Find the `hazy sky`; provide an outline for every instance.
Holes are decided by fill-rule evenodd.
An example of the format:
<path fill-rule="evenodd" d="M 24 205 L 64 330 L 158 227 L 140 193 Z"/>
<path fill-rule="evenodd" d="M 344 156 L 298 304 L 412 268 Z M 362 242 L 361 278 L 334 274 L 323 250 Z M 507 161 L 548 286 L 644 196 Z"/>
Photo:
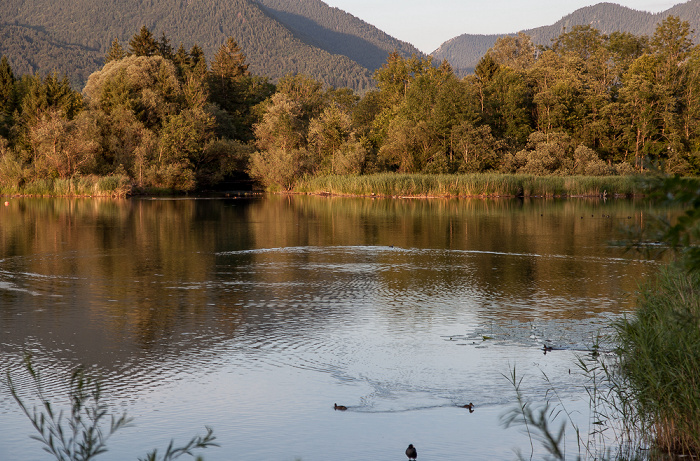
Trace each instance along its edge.
<path fill-rule="evenodd" d="M 446 41 L 463 33 L 482 34 L 492 34 L 509 33 L 551 24 L 577 9 L 602 2 L 594 0 L 402 0 L 398 2 L 394 0 L 322 0 L 330 6 L 337 7 L 375 26 L 396 38 L 409 42 L 423 52 L 430 53 Z M 686 0 L 604 0 L 639 10 L 658 12 L 665 10 L 676 4 L 685 3 Z"/>

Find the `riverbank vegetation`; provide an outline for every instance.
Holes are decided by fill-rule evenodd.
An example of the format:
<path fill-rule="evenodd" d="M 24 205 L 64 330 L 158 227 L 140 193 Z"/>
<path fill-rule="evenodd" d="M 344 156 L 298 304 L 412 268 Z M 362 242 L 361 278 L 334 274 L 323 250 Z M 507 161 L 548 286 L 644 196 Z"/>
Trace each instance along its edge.
<path fill-rule="evenodd" d="M 574 423 L 554 388 L 546 402 L 539 407 L 523 399 L 520 389 L 522 378 L 518 379 L 514 370 L 508 378 L 514 387 L 518 403 L 504 415 L 502 421 L 505 427 L 516 425 L 523 427 L 532 440 L 537 439 L 554 459 L 566 459 L 564 436 L 568 425 L 573 426 L 577 438 L 579 458 L 660 460 L 685 458 L 697 459 L 700 454 L 700 328 L 700 250 L 697 246 L 700 226 L 700 180 L 668 178 L 655 181 L 649 188 L 655 191 L 653 198 L 674 207 L 684 206 L 685 211 L 674 223 L 660 219 L 630 232 L 629 246 L 648 252 L 660 253 L 672 250 L 676 256 L 668 265 L 662 266 L 654 277 L 638 286 L 636 310 L 627 317 L 614 321 L 607 341 L 615 347 L 614 351 L 601 351 L 596 342 L 588 356 L 579 357 L 579 368 L 588 380 L 586 390 L 590 398 L 590 426 L 588 431 L 582 430 Z"/>
<path fill-rule="evenodd" d="M 620 33 L 605 35 L 590 26 L 578 26 L 560 35 L 548 48 L 535 47 L 527 35 L 501 38 L 479 63 L 474 74 L 459 80 L 448 64 L 392 53 L 374 75 L 376 87 L 359 96 L 348 88 L 329 88 L 304 75 L 288 75 L 273 83 L 248 71 L 245 55 L 233 38 L 226 40 L 209 64 L 197 44 L 173 48 L 165 35 L 156 40 L 145 26 L 133 37 L 125 49 L 116 39 L 107 53 L 103 68 L 94 72 L 81 92 L 75 91 L 66 78 L 55 74 L 14 76 L 6 58 L 0 61 L 0 192 L 9 193 L 36 193 L 44 183 L 46 194 L 58 194 L 55 180 L 74 180 L 79 177 L 112 177 L 102 195 L 123 194 L 124 187 L 112 187 L 116 178 L 128 178 L 131 191 L 161 190 L 188 191 L 215 187 L 228 179 L 250 176 L 266 189 L 307 190 L 321 177 L 408 174 L 430 175 L 492 173 L 540 176 L 621 176 L 643 172 L 652 164 L 667 173 L 693 175 L 700 171 L 700 99 L 700 49 L 691 43 L 689 25 L 672 16 L 661 22 L 652 37 Z M 453 180 L 464 183 L 476 181 L 469 176 Z M 601 188 L 609 194 L 626 192 Z M 492 175 L 478 181 L 492 183 Z M 457 188 L 459 195 L 471 188 Z"/>
<path fill-rule="evenodd" d="M 629 414 L 634 415 L 635 427 L 650 444 L 663 453 L 697 458 L 700 454 L 700 392 L 698 388 L 700 377 L 700 253 L 697 245 L 700 226 L 700 180 L 669 178 L 656 185 L 657 198 L 675 206 L 682 205 L 686 210 L 675 223 L 661 222 L 652 235 L 640 234 L 648 241 L 662 242 L 664 247 L 673 250 L 677 257 L 670 265 L 662 268 L 654 279 L 640 287 L 637 310 L 632 318 L 622 320 L 616 324 L 616 337 L 619 349 L 621 382 L 625 385 L 620 387 L 620 400 L 628 399 Z"/>
<path fill-rule="evenodd" d="M 601 197 L 619 195 L 631 196 L 643 194 L 647 192 L 643 185 L 636 176 L 541 176 L 521 174 L 477 173 L 456 175 L 440 174 L 419 174 L 380 173 L 368 175 L 348 176 L 331 175 L 303 178 L 296 183 L 294 190 L 298 192 L 337 195 L 404 197 L 515 197 L 592 196 Z"/>

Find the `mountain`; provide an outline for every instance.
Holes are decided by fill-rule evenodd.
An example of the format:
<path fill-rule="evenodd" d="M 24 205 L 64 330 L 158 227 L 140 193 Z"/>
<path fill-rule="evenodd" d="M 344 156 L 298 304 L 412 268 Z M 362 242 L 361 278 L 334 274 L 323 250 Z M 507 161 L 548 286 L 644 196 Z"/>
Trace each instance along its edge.
<path fill-rule="evenodd" d="M 187 50 L 197 43 L 203 50 L 209 61 L 228 36 L 234 37 L 246 55 L 252 72 L 275 80 L 289 73 L 304 73 L 334 87 L 348 87 L 361 91 L 372 86 L 371 76 L 373 71 L 384 63 L 388 54 L 395 49 L 405 56 L 422 54 L 412 45 L 397 40 L 353 16 L 318 0 L 296 0 L 292 2 L 277 0 L 62 0 L 1 0 L 0 5 L 0 55 L 7 55 L 15 74 L 59 72 L 68 75 L 76 87 L 82 85 L 90 74 L 101 67 L 106 52 L 115 37 L 126 49 L 130 40 L 145 24 L 158 39 L 164 34 L 176 49 L 181 42 Z"/>
<path fill-rule="evenodd" d="M 680 4 L 660 13 L 651 13 L 632 9 L 611 3 L 600 3 L 593 6 L 581 8 L 566 16 L 554 24 L 522 31 L 530 36 L 535 44 L 546 46 L 551 44 L 551 41 L 565 31 L 570 30 L 577 25 L 590 25 L 603 33 L 611 33 L 616 31 L 633 33 L 637 35 L 652 35 L 658 23 L 669 16 L 677 16 L 690 23 L 691 29 L 696 31 L 693 37 L 697 43 L 700 29 L 700 0 L 691 0 L 686 3 Z M 464 34 L 447 41 L 431 54 L 438 61 L 445 59 L 456 69 L 463 73 L 472 71 L 480 59 L 495 43 L 497 39 L 504 35 L 482 35 Z"/>

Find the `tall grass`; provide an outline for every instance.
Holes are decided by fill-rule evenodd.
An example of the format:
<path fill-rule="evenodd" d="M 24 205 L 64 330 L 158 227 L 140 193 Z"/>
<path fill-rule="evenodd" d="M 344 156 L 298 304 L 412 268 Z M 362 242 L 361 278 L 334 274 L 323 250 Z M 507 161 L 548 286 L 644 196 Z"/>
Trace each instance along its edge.
<path fill-rule="evenodd" d="M 383 173 L 379 174 L 356 176 L 325 176 L 305 178 L 297 182 L 293 190 L 302 193 L 323 193 L 337 195 L 361 195 L 432 197 L 447 196 L 582 196 L 619 195 L 635 195 L 643 193 L 643 188 L 634 176 L 610 176 L 606 177 L 588 176 L 544 176 L 485 173 L 457 175 L 440 175 Z"/>
<path fill-rule="evenodd" d="M 586 390 L 589 394 L 592 424 L 587 436 L 574 425 L 579 443 L 579 458 L 606 459 L 698 459 L 700 455 L 700 274 L 696 271 L 687 272 L 679 261 L 661 269 L 656 277 L 641 287 L 634 317 L 614 322 L 612 339 L 617 347 L 614 356 L 602 357 L 595 346 L 589 359 L 579 358 L 579 367 L 588 379 Z M 519 403 L 503 417 L 506 427 L 516 424 L 525 427 L 530 438 L 539 440 L 554 459 L 565 459 L 562 435 L 563 426 L 553 426 L 557 414 L 569 414 L 561 402 L 554 404 L 549 401 L 538 410 L 520 396 L 520 383 L 513 370 L 509 380 L 514 386 Z M 611 450 L 611 441 L 615 446 L 615 454 Z"/>
<path fill-rule="evenodd" d="M 114 175 L 104 176 L 88 175 L 86 176 L 77 176 L 69 179 L 51 178 L 35 179 L 22 184 L 11 184 L 3 185 L 0 181 L 0 194 L 9 195 L 54 196 L 88 196 L 111 197 L 125 197 L 131 193 L 132 187 L 130 179 L 125 175 Z"/>
<path fill-rule="evenodd" d="M 668 453 L 700 456 L 700 276 L 695 272 L 687 273 L 678 263 L 662 269 L 657 277 L 642 288 L 638 304 L 639 308 L 634 318 L 621 321 L 616 324 L 621 360 L 621 371 L 625 384 L 623 396 L 633 403 L 639 429 L 661 450 Z"/>

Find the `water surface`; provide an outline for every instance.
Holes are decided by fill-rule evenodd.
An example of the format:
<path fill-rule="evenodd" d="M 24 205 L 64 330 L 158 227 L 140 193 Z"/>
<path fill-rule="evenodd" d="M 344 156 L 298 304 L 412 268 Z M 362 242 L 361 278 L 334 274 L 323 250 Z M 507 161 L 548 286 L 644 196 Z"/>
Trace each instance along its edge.
<path fill-rule="evenodd" d="M 202 452 L 207 460 L 314 460 L 399 459 L 410 442 L 424 459 L 514 459 L 513 448 L 529 453 L 529 441 L 515 429 L 502 430 L 498 417 L 516 401 L 512 386 L 505 378 L 515 366 L 528 399 L 541 403 L 553 385 L 587 430 L 585 381 L 576 371 L 575 358 L 585 356 L 612 319 L 632 310 L 637 284 L 654 271 L 658 264 L 610 245 L 621 225 L 644 225 L 656 211 L 628 200 L 393 200 L 275 196 L 263 198 L 102 200 L 16 198 L 0 210 L 0 367 L 9 369 L 26 395 L 29 383 L 20 366 L 23 351 L 31 351 L 44 379 L 47 395 L 63 404 L 69 372 L 82 363 L 101 376 L 109 403 L 135 417 L 135 425 L 116 434 L 102 460 L 136 459 L 155 447 L 163 449 L 171 438 L 183 442 L 212 425 L 221 447 Z M 2 384 L 0 388 L 0 459 L 46 460 L 39 444 L 29 439 L 33 429 Z M 477 405 L 474 414 L 457 407 L 470 401 Z M 335 402 L 350 407 L 345 413 L 332 410 Z M 543 343 L 562 349 L 543 354 Z"/>

